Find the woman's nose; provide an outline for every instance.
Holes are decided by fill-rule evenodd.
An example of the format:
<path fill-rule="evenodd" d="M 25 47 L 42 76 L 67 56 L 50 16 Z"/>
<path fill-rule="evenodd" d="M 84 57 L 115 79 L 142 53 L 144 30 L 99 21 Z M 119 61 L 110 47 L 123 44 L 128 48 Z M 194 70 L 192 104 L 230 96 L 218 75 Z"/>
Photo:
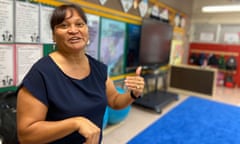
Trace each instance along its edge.
<path fill-rule="evenodd" d="M 79 32 L 79 28 L 73 25 L 74 26 L 70 26 L 68 30 L 69 33 L 78 33 Z"/>

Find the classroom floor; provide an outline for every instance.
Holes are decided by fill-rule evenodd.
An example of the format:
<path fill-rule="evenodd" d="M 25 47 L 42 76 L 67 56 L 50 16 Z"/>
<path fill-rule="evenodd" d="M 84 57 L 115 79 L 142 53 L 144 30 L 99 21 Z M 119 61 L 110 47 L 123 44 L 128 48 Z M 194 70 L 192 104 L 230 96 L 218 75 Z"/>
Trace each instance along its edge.
<path fill-rule="evenodd" d="M 134 105 L 131 108 L 131 110 L 127 118 L 122 122 L 118 124 L 111 126 L 106 126 L 108 127 L 104 130 L 103 139 L 103 144 L 125 144 L 133 137 L 153 122 L 158 119 L 180 103 L 189 96 L 179 94 L 179 100 L 171 103 L 165 107 L 162 111 L 162 113 L 157 113 L 153 110 L 148 109 Z M 232 88 L 220 87 L 216 87 L 216 91 L 214 96 L 210 97 L 206 97 L 217 101 L 218 101 L 233 105 L 240 106 L 240 88 Z"/>

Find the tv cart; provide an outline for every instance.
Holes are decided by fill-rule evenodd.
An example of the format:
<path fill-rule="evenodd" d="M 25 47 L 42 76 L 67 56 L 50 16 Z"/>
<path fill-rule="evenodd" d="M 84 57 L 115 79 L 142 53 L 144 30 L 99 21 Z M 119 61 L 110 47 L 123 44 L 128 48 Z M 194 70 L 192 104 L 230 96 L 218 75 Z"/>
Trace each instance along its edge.
<path fill-rule="evenodd" d="M 154 70 L 152 73 L 143 75 L 145 82 L 145 86 L 147 91 L 146 94 L 144 94 L 142 98 L 138 99 L 134 102 L 134 104 L 148 108 L 155 110 L 157 113 L 161 113 L 163 108 L 170 103 L 174 101 L 178 100 L 178 95 L 175 93 L 167 92 L 167 71 L 154 72 Z M 154 90 L 150 92 L 149 88 L 149 84 L 148 81 L 150 78 L 155 80 Z M 163 90 L 158 90 L 158 81 L 159 77 L 162 77 L 163 79 Z"/>

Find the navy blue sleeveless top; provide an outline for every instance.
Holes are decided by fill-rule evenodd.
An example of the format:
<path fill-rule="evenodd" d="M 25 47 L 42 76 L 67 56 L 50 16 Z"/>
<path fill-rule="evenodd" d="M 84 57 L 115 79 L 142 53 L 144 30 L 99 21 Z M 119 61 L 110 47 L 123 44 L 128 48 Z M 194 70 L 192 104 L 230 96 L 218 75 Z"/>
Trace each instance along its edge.
<path fill-rule="evenodd" d="M 85 78 L 80 80 L 72 78 L 66 75 L 56 64 L 51 58 L 50 56 L 46 56 L 41 59 L 36 63 L 35 63 L 31 69 L 25 77 L 21 85 L 25 87 L 40 101 L 48 107 L 48 110 L 46 120 L 49 121 L 55 121 L 77 116 L 81 116 L 85 117 L 94 123 L 100 128 L 102 129 L 102 123 L 105 110 L 107 104 L 106 91 L 106 87 L 105 83 L 107 79 L 107 66 L 91 57 L 88 54 L 87 56 L 89 60 L 90 68 L 90 74 Z M 84 142 L 85 138 L 76 131 L 76 132 L 52 143 L 55 144 L 64 144 L 68 143 L 75 144 L 77 143 L 80 144 Z M 101 138 L 102 140 L 102 133 Z"/>

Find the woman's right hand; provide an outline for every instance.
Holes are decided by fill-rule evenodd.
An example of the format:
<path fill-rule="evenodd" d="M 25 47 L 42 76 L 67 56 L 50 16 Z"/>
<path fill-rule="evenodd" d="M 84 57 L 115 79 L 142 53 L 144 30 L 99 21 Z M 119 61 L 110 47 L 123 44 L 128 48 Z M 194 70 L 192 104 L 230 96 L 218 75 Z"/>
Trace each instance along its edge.
<path fill-rule="evenodd" d="M 76 119 L 78 131 L 80 134 L 86 138 L 86 142 L 83 144 L 98 144 L 99 142 L 100 137 L 101 129 L 94 124 L 94 123 L 87 119 L 83 117 L 77 117 Z"/>

